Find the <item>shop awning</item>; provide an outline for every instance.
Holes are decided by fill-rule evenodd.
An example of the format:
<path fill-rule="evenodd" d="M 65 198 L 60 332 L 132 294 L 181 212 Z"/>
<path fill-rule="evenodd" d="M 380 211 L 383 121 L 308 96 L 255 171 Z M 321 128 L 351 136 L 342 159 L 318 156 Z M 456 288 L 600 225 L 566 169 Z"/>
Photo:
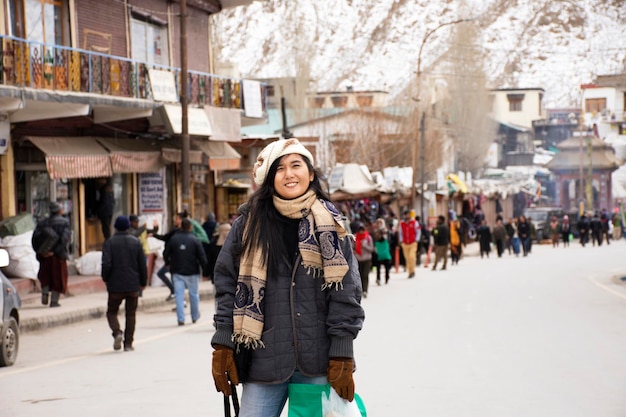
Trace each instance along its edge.
<path fill-rule="evenodd" d="M 208 116 L 204 110 L 200 108 L 188 107 L 187 119 L 188 125 L 188 132 L 190 135 L 201 136 L 210 136 L 212 131 Z M 170 104 L 164 104 L 161 111 L 164 112 L 168 130 L 174 134 L 182 134 L 182 108 L 180 105 Z"/>
<path fill-rule="evenodd" d="M 45 154 L 46 166 L 51 179 L 70 178 L 88 178 L 109 177 L 112 175 L 112 171 L 109 154 L 93 137 L 25 137 L 25 139 L 31 142 Z"/>
<path fill-rule="evenodd" d="M 173 141 L 164 141 L 161 146 L 161 150 L 163 161 L 166 163 L 182 163 L 182 146 L 180 142 L 172 140 Z M 194 149 L 194 145 L 190 145 L 189 160 L 190 164 L 203 164 L 203 151 L 196 149 Z"/>
<path fill-rule="evenodd" d="M 119 138 L 101 138 L 99 137 L 95 139 L 109 151 L 113 173 L 138 173 L 155 172 L 162 168 L 164 164 L 161 157 L 161 150 L 160 146 L 154 146 L 149 142 L 141 139 Z"/>
<path fill-rule="evenodd" d="M 233 170 L 240 169 L 240 164 L 241 156 L 232 146 L 225 142 L 208 140 L 206 141 L 193 141 L 194 145 L 209 157 L 209 168 L 212 170 Z"/>

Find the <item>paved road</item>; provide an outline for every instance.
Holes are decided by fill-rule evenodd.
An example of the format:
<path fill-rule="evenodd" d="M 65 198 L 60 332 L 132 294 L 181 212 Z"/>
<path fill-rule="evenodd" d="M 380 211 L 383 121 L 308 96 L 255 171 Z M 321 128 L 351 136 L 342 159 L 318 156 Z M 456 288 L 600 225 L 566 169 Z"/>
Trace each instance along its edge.
<path fill-rule="evenodd" d="M 419 269 L 416 279 L 406 279 L 404 273 L 394 274 L 389 285 L 370 286 L 368 298 L 363 301 L 367 316 L 365 326 L 356 343 L 357 366 L 356 387 L 368 406 L 369 416 L 486 417 L 623 417 L 626 413 L 626 361 L 626 289 L 616 276 L 626 275 L 626 241 L 599 248 L 573 246 L 569 249 L 535 246 L 530 257 L 479 258 L 469 257 L 444 272 Z M 0 370 L 0 413 L 2 417 L 148 415 L 222 416 L 222 402 L 210 378 L 210 349 L 212 301 L 202 301 L 202 321 L 179 328 L 168 305 L 139 314 L 135 353 L 113 352 L 105 318 L 24 334 L 17 365 Z"/>

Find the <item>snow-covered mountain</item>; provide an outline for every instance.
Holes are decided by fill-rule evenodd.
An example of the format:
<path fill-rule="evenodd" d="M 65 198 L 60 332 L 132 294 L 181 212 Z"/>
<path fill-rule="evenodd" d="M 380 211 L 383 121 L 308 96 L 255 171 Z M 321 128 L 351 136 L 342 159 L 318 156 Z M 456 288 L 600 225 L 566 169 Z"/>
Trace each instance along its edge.
<path fill-rule="evenodd" d="M 399 96 L 415 78 L 419 48 L 428 32 L 445 23 L 465 18 L 473 21 L 440 28 L 426 40 L 421 57 L 423 74 L 433 69 L 430 65 L 446 53 L 469 45 L 453 45 L 452 30 L 461 25 L 475 25 L 478 34 L 474 42 L 478 47 L 477 59 L 482 61 L 489 88 L 542 88 L 546 91 L 544 103 L 549 108 L 580 106 L 579 85 L 591 82 L 598 75 L 626 72 L 626 1 L 622 0 L 270 0 L 255 2 L 248 6 L 225 10 L 213 18 L 217 61 L 238 69 L 241 77 L 266 78 L 300 76 L 304 67 L 312 82 L 310 90 L 331 91 L 351 86 L 356 90 L 383 90 Z"/>

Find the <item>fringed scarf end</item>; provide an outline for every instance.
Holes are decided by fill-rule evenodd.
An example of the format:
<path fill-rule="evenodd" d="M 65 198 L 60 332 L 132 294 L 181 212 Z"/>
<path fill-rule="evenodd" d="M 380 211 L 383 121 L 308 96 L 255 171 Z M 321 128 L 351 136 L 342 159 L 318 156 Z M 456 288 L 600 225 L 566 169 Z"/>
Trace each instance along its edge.
<path fill-rule="evenodd" d="M 343 290 L 343 282 L 341 281 L 335 281 L 333 282 L 325 282 L 322 286 L 321 288 L 322 290 L 323 291 L 327 289 L 332 289 L 334 285 L 336 291 Z"/>
<path fill-rule="evenodd" d="M 258 348 L 266 348 L 263 342 L 250 336 L 239 334 L 233 334 L 231 339 L 236 345 L 236 350 L 238 354 L 242 346 L 247 349 L 251 349 L 254 350 Z"/>

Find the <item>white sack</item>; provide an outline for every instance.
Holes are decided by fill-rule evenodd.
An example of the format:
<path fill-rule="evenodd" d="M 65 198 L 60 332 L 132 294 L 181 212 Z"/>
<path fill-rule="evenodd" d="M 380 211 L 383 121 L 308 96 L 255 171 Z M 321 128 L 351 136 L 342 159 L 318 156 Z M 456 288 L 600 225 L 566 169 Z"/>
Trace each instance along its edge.
<path fill-rule="evenodd" d="M 93 251 L 87 253 L 81 257 L 75 260 L 75 266 L 77 271 L 80 275 L 97 276 L 101 276 L 101 272 L 102 268 L 101 264 L 102 262 L 102 251 Z"/>
<path fill-rule="evenodd" d="M 39 269 L 39 263 L 36 258 L 36 255 L 31 245 L 33 230 L 27 232 L 16 236 L 6 236 L 0 240 L 0 248 L 6 249 L 9 255 L 10 261 L 9 265 L 2 270 L 7 277 L 20 278 L 26 278 L 36 280 Z"/>

